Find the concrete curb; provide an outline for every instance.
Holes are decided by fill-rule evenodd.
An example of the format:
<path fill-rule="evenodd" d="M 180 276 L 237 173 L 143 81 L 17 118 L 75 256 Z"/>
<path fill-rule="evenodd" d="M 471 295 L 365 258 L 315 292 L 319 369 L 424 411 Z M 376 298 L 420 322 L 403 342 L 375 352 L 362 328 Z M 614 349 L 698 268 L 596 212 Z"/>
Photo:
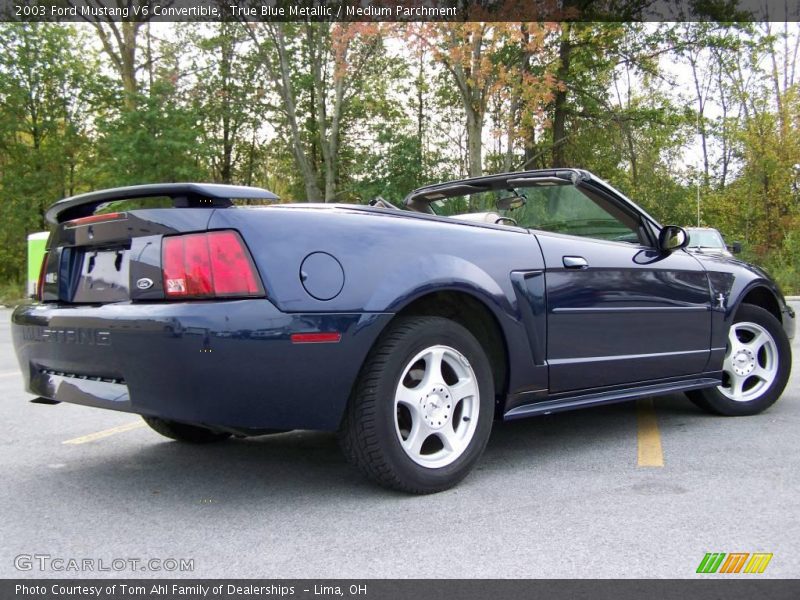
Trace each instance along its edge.
<path fill-rule="evenodd" d="M 787 296 L 784 298 L 788 301 L 793 301 L 800 302 L 800 296 Z"/>

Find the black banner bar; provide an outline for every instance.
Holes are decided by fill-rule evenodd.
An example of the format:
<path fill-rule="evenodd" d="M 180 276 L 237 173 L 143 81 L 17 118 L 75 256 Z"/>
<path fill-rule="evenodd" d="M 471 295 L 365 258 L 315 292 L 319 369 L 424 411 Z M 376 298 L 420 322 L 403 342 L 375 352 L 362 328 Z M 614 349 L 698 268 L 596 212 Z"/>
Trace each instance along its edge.
<path fill-rule="evenodd" d="M 585 600 L 640 600 L 646 598 L 665 600 L 711 599 L 740 600 L 796 600 L 800 595 L 800 580 L 776 580 L 737 577 L 724 579 L 672 580 L 362 580 L 166 580 L 54 580 L 0 580 L 0 598 L 7 600 L 252 600 L 268 598 L 284 598 L 316 600 L 356 599 L 383 600 L 471 600 L 527 598 Z"/>
<path fill-rule="evenodd" d="M 0 0 L 0 21 L 53 22 L 120 21 L 153 22 L 178 22 L 185 21 L 208 22 L 231 20 L 255 22 L 264 21 L 297 21 L 384 22 L 429 21 L 457 22 L 474 21 L 591 21 L 598 22 L 659 21 L 799 21 L 800 5 L 796 0 Z"/>

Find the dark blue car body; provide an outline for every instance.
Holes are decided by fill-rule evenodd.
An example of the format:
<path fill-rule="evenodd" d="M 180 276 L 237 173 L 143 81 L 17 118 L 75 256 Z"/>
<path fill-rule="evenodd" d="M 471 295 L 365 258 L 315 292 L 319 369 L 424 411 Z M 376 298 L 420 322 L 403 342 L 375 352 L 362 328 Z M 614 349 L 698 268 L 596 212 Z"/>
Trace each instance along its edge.
<path fill-rule="evenodd" d="M 720 384 L 728 327 L 741 302 L 760 305 L 779 319 L 790 338 L 794 331 L 794 314 L 771 279 L 760 269 L 735 259 L 694 256 L 682 250 L 666 253 L 651 247 L 467 222 L 431 214 L 362 206 L 302 204 L 261 207 L 215 206 L 212 201 L 208 207 L 189 203 L 186 207 L 137 209 L 127 213 L 126 219 L 73 227 L 58 224 L 50 238 L 42 301 L 18 307 L 13 314 L 13 340 L 28 391 L 42 398 L 149 415 L 246 434 L 278 429 L 337 430 L 361 367 L 379 336 L 398 314 L 430 314 L 442 309 L 469 324 L 493 361 L 497 417 L 508 419 Z M 161 241 L 166 234 L 235 229 L 249 250 L 265 291 L 262 298 L 165 301 L 161 272 Z M 91 248 L 102 248 L 124 244 L 126 282 L 104 300 L 75 302 L 74 263 Z M 327 343 L 295 343 L 292 334 L 338 332 L 341 340 Z M 584 173 L 588 183 L 634 208 L 633 204 L 602 182 Z M 564 257 L 585 256 L 589 268 L 567 269 Z M 655 230 L 660 226 L 642 211 L 642 216 Z M 154 283 L 145 290 L 136 286 L 141 279 Z"/>

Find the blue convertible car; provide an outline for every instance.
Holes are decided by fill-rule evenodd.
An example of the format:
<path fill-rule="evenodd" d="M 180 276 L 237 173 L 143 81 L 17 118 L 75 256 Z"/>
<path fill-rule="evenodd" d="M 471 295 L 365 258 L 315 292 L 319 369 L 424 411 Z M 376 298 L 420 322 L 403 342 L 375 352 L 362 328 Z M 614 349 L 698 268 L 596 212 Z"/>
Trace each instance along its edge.
<path fill-rule="evenodd" d="M 731 258 L 688 254 L 685 230 L 661 224 L 608 184 L 582 170 L 556 169 L 501 174 L 427 186 L 410 193 L 402 210 L 381 202 L 368 206 L 274 203 L 275 195 L 263 189 L 207 184 L 146 185 L 90 193 L 58 201 L 46 213 L 54 225 L 41 271 L 38 302 L 14 310 L 13 340 L 28 389 L 43 403 L 68 402 L 141 414 L 154 430 L 178 441 L 205 442 L 299 428 L 338 431 L 344 452 L 364 473 L 382 485 L 417 493 L 445 490 L 463 478 L 477 462 L 487 442 L 494 419 L 514 419 L 683 390 L 702 408 L 728 416 L 762 412 L 777 400 L 789 378 L 794 314 L 771 279 L 756 267 Z"/>

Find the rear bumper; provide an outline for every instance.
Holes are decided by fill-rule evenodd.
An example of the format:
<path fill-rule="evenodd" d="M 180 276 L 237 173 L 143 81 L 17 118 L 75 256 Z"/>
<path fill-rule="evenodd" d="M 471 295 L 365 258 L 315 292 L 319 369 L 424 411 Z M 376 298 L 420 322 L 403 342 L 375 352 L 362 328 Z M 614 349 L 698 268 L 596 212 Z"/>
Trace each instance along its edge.
<path fill-rule="evenodd" d="M 357 373 L 375 339 L 392 315 L 384 313 L 282 313 L 266 299 L 153 304 L 120 303 L 97 306 L 34 305 L 17 307 L 12 316 L 12 339 L 28 392 L 54 400 L 154 416 L 191 423 L 245 430 L 298 428 L 332 430 L 338 426 Z M 290 338 L 293 333 L 340 331 L 342 337 L 339 343 L 294 344 Z"/>

